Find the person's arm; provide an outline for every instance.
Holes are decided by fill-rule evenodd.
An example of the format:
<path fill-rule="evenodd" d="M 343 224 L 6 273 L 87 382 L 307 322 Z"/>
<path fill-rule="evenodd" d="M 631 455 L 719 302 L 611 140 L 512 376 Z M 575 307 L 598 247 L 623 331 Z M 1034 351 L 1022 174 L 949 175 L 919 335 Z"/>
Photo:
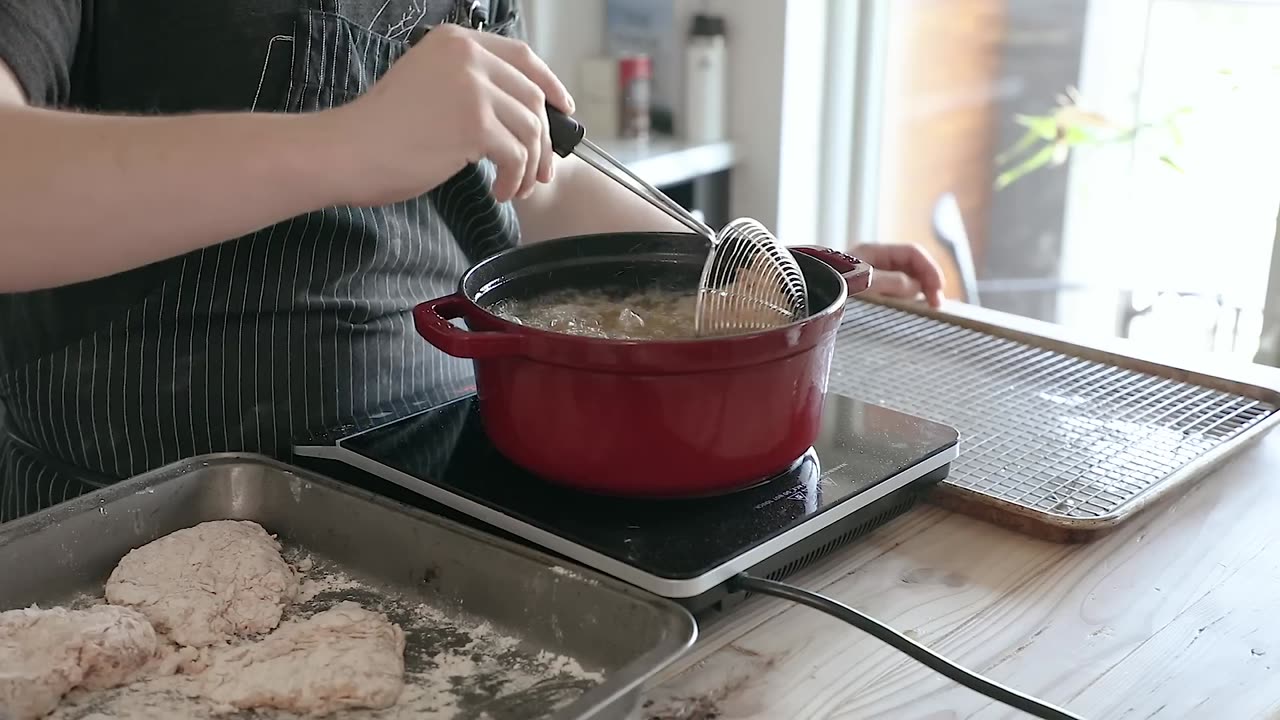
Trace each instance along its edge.
<path fill-rule="evenodd" d="M 315 145 L 333 140 L 329 124 L 320 116 L 253 114 L 200 115 L 168 118 L 109 117 L 30 108 L 7 66 L 0 62 L 0 223 L 0 291 L 31 290 L 103 276 L 164 259 L 255 230 L 282 218 L 338 201 L 344 190 L 335 178 L 339 175 L 316 166 Z"/>
<path fill-rule="evenodd" d="M 312 209 L 335 204 L 380 205 L 420 195 L 482 156 L 492 159 L 499 169 L 495 192 L 504 201 L 550 178 L 550 146 L 544 110 L 546 100 L 572 109 L 572 100 L 550 70 L 519 41 L 442 25 L 411 50 L 366 95 L 338 109 L 308 114 L 225 113 L 162 117 L 119 117 L 34 108 L 25 101 L 24 89 L 6 65 L 0 77 L 0 292 L 32 290 L 105 276 L 224 241 Z M 314 147 L 328 147 L 322 166 Z"/>
<path fill-rule="evenodd" d="M 529 197 L 514 201 L 521 228 L 521 242 L 528 243 L 568 236 L 608 232 L 635 231 L 662 231 L 691 232 L 686 227 L 574 155 L 555 159 L 554 173 L 550 182 L 537 187 Z"/>

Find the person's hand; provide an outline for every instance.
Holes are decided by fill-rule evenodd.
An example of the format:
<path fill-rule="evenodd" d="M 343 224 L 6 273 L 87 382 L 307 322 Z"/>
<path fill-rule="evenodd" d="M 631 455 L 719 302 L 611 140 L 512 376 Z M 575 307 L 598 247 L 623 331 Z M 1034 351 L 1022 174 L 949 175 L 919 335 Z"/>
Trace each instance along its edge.
<path fill-rule="evenodd" d="M 572 114 L 575 104 L 564 86 L 524 42 L 445 23 L 431 30 L 359 99 L 326 113 L 341 136 L 336 139 L 339 157 L 346 157 L 354 168 L 349 203 L 362 206 L 382 205 L 415 197 L 444 182 L 468 163 L 488 157 L 498 168 L 493 191 L 500 202 L 529 195 L 537 184 L 551 181 L 553 157 L 545 108 L 546 101 Z"/>
<path fill-rule="evenodd" d="M 922 295 L 931 307 L 937 308 L 942 303 L 942 273 L 936 262 L 918 246 L 906 244 L 881 244 L 867 243 L 854 246 L 848 253 L 868 263 L 874 268 L 871 287 L 868 292 L 887 297 L 906 299 L 916 299 Z"/>

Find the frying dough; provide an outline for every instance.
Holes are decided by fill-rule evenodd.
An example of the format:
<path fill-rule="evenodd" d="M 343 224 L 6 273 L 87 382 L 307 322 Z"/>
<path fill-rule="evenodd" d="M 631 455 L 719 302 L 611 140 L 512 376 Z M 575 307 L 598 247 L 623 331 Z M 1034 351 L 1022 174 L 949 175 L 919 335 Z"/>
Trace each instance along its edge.
<path fill-rule="evenodd" d="M 26 608 L 0 613 L 0 720 L 34 720 L 54 710 L 64 695 L 75 688 L 102 690 L 126 684 L 158 654 L 158 641 L 153 628 L 142 614 L 130 608 L 100 605 L 84 610 Z"/>
<path fill-rule="evenodd" d="M 301 714 L 321 715 L 360 708 L 384 709 L 396 703 L 403 689 L 405 637 L 402 628 L 348 600 L 306 619 L 286 622 L 265 639 L 220 651 L 206 671 L 198 677 L 200 694 L 213 701 L 221 710 L 276 709 Z"/>
<path fill-rule="evenodd" d="M 283 608 L 294 599 L 298 591 L 298 578 L 280 554 L 280 544 L 255 522 L 226 520 L 208 522 L 170 534 L 129 552 L 114 569 L 104 589 L 109 603 L 135 607 L 150 620 L 156 629 L 181 646 L 208 647 L 238 636 L 254 636 L 270 631 L 279 624 Z"/>

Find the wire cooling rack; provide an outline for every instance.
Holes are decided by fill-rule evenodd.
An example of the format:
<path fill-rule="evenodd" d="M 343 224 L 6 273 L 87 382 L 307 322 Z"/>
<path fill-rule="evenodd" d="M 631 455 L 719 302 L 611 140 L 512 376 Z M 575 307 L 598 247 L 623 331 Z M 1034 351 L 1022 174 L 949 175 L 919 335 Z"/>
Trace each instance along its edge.
<path fill-rule="evenodd" d="M 887 304 L 856 300 L 849 303 L 833 361 L 831 389 L 863 400 L 951 425 L 961 433 L 961 453 L 942 487 L 941 504 L 1059 542 L 1084 540 L 1112 527 L 1173 486 L 1198 478 L 1275 420 L 1279 399 L 1269 390 L 1248 388 L 1217 378 L 1152 367 L 1121 356 L 1074 352 L 1058 343 L 965 320 L 933 316 Z"/>

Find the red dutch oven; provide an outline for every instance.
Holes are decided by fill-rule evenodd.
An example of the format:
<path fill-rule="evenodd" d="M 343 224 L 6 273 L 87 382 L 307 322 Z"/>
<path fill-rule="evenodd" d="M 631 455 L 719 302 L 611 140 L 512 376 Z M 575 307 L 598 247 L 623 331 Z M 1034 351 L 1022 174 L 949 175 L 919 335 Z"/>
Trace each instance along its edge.
<path fill-rule="evenodd" d="M 696 287 L 706 252 L 705 239 L 689 233 L 620 233 L 564 238 L 511 249 L 476 264 L 463 275 L 456 293 L 418 305 L 413 312 L 418 333 L 450 356 L 473 359 L 481 417 L 493 445 L 516 464 L 549 481 L 596 494 L 637 497 L 685 497 L 717 494 L 747 487 L 786 469 L 814 443 L 819 431 L 835 339 L 848 296 L 869 287 L 872 267 L 840 252 L 818 247 L 791 247 L 808 284 L 810 317 L 786 326 L 752 334 L 671 341 L 619 341 L 568 335 L 527 327 L 500 318 L 485 308 L 505 298 L 524 298 L 563 288 L 632 290 L 660 285 L 687 292 Z M 461 318 L 466 329 L 450 322 Z"/>

